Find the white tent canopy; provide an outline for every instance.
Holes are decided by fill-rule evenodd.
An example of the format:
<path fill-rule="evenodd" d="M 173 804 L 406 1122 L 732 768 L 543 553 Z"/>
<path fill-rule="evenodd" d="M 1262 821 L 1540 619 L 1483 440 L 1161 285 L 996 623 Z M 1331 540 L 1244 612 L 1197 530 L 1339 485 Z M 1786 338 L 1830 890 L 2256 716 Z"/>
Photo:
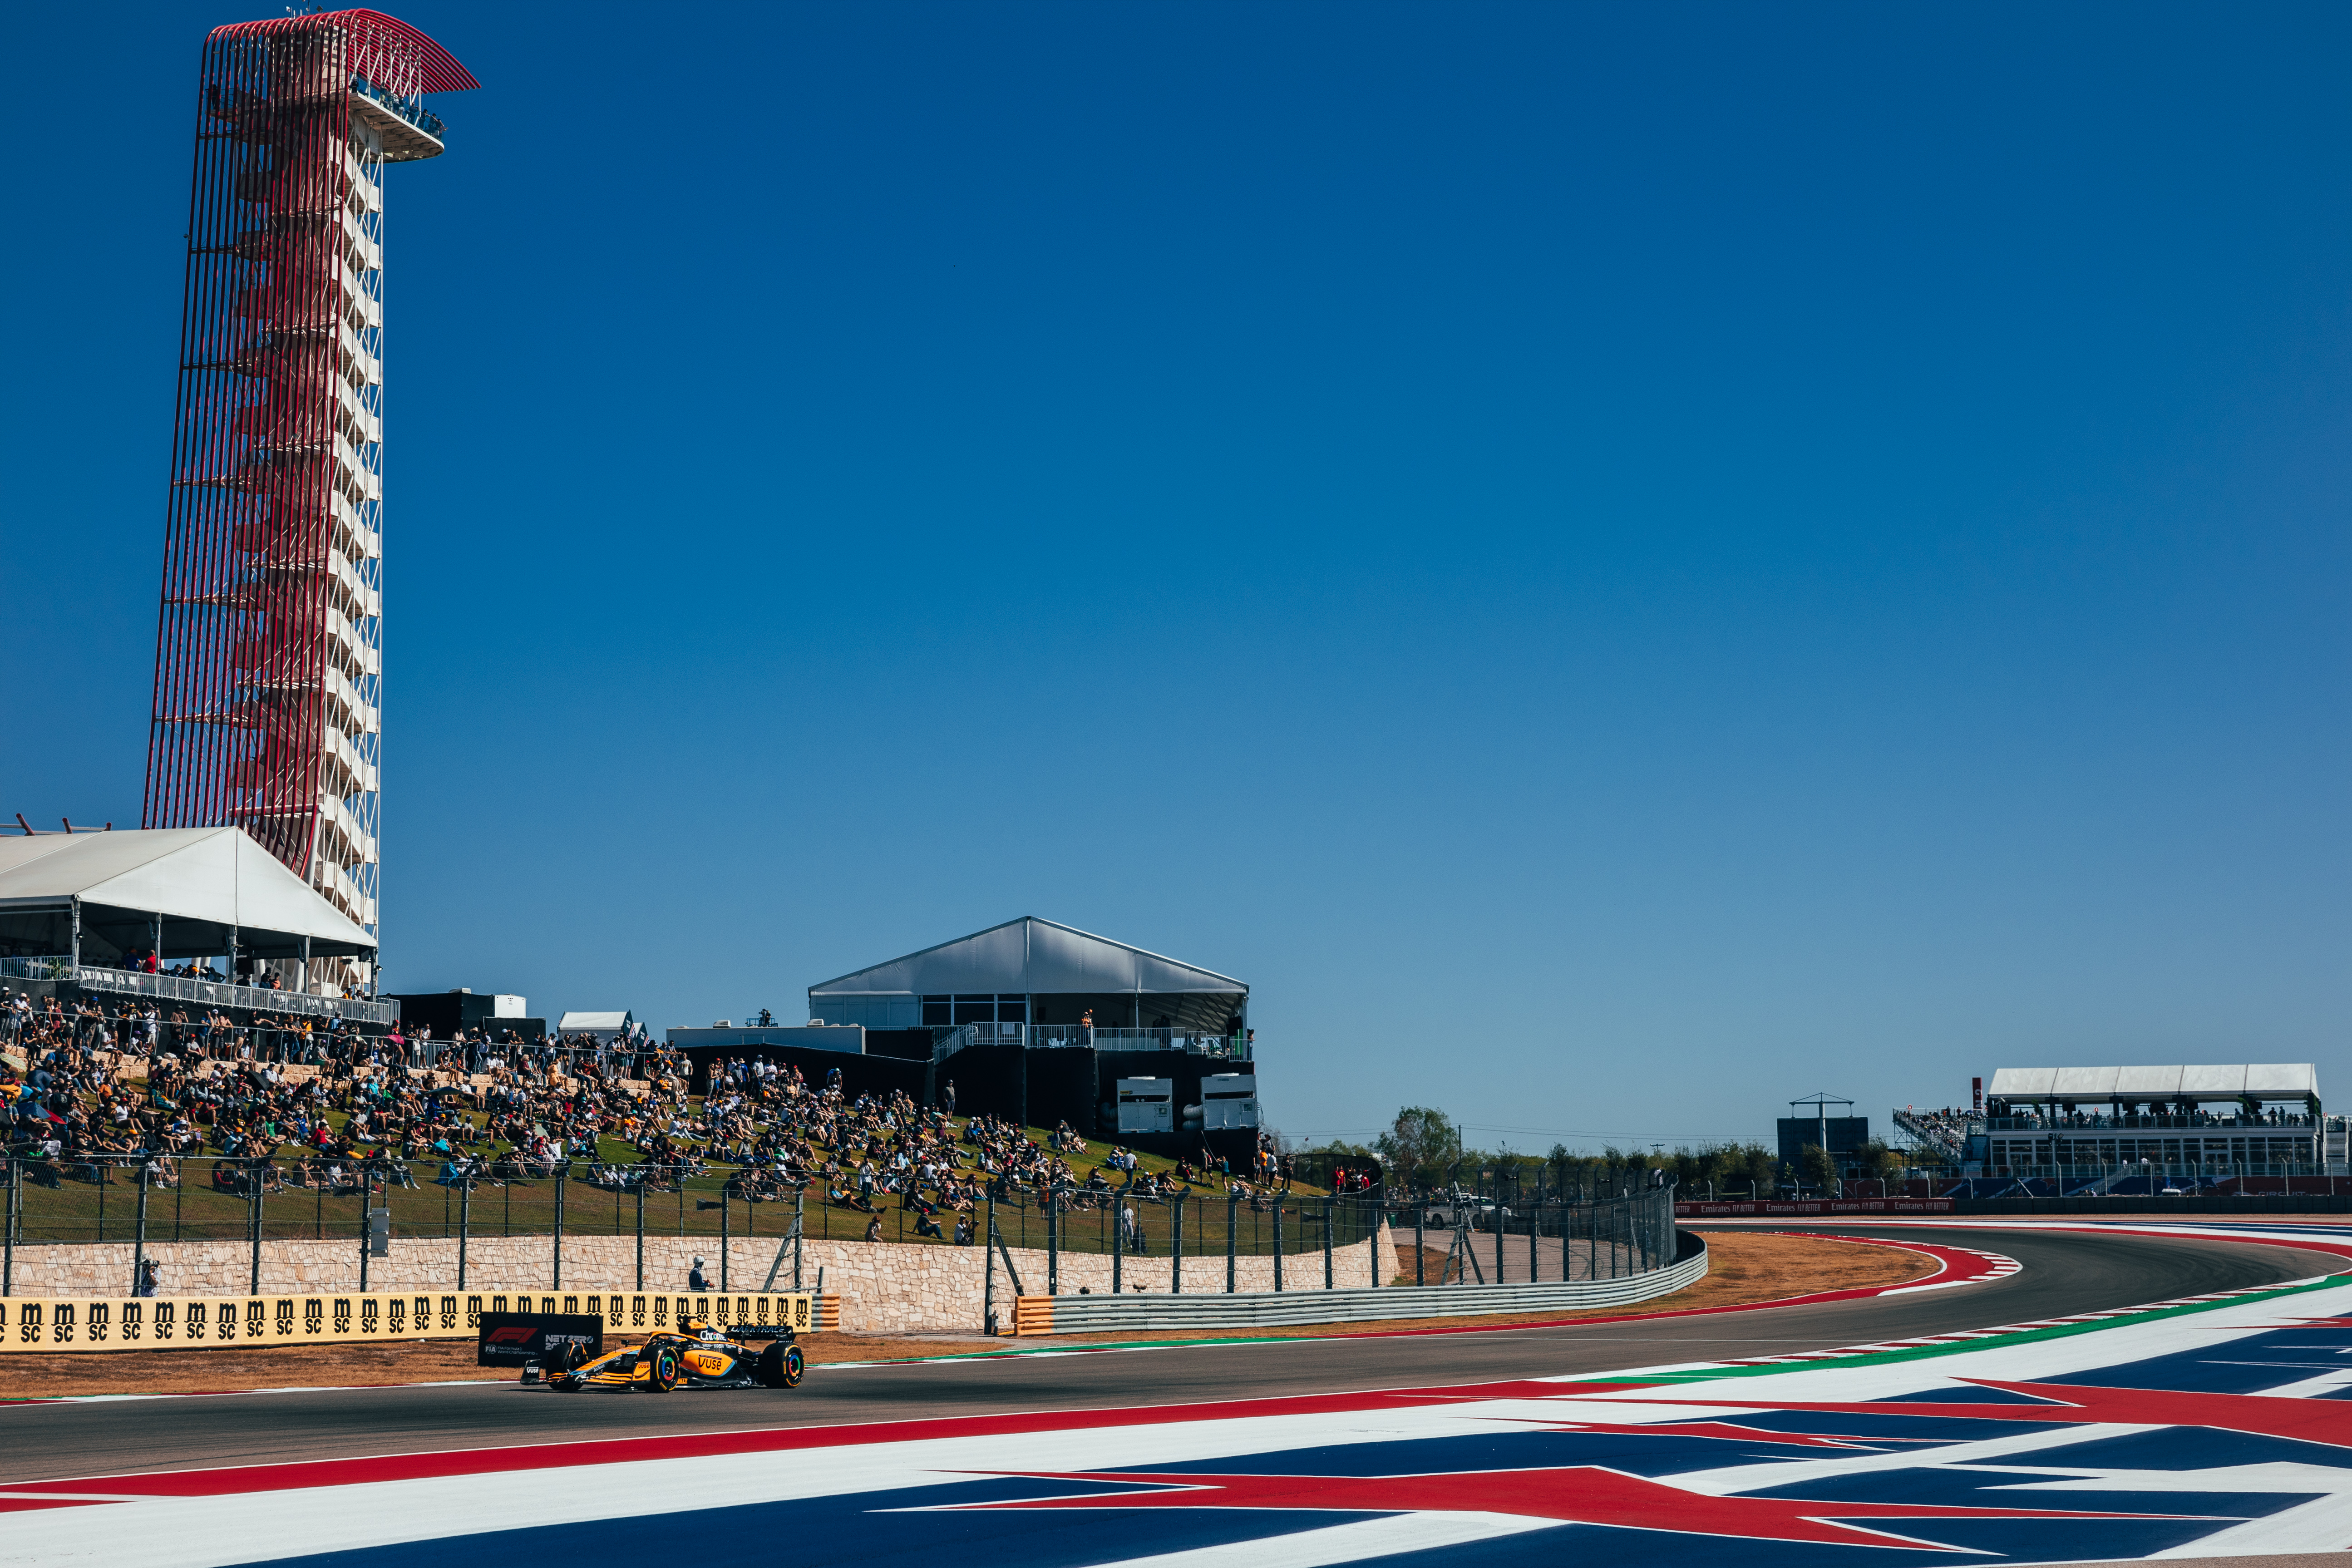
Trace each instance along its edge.
<path fill-rule="evenodd" d="M 994 994 L 1204 993 L 1247 995 L 1248 985 L 1243 981 L 1036 917 L 1025 917 L 810 987 L 813 1005 L 831 995 Z"/>
<path fill-rule="evenodd" d="M 149 949 L 160 924 L 164 957 L 209 956 L 226 952 L 232 932 L 240 950 L 262 956 L 292 956 L 308 946 L 312 957 L 373 954 L 377 939 L 345 916 L 240 828 L 213 827 L 30 836 L 0 840 L 0 952 L 66 953 L 78 909 L 84 956 L 106 962 Z"/>
<path fill-rule="evenodd" d="M 634 1030 L 635 1024 L 630 1011 L 568 1011 L 560 1016 L 556 1030 L 559 1036 L 592 1035 L 607 1041 L 626 1036 Z"/>
<path fill-rule="evenodd" d="M 1988 1092 L 1992 1099 L 2030 1102 L 2076 1100 L 2235 1100 L 2250 1095 L 2259 1100 L 2317 1099 L 2314 1064 L 2242 1064 L 2078 1068 L 2006 1068 L 1996 1070 Z"/>

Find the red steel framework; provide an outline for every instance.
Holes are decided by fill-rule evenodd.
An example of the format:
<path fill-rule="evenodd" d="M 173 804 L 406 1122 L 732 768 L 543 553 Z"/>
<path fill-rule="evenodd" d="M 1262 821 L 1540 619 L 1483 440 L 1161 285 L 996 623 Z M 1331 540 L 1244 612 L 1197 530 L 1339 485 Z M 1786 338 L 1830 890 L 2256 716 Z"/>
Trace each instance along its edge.
<path fill-rule="evenodd" d="M 421 96 L 479 85 L 443 47 L 404 22 L 358 9 L 235 24 L 214 30 L 204 46 L 179 380 L 144 816 L 147 827 L 239 825 L 371 931 L 377 921 L 381 677 L 382 164 L 438 155 L 442 129 Z"/>

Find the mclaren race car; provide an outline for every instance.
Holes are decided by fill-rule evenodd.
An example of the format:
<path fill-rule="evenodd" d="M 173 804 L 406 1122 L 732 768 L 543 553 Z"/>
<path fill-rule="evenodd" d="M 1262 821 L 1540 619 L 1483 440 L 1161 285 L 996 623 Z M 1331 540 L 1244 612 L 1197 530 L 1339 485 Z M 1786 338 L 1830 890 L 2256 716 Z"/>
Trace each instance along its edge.
<path fill-rule="evenodd" d="M 568 1341 L 549 1343 L 544 1360 L 523 1370 L 522 1382 L 544 1381 L 551 1390 L 570 1393 L 590 1388 L 668 1393 L 679 1387 L 724 1389 L 754 1387 L 792 1388 L 801 1382 L 806 1363 L 790 1327 L 744 1324 L 720 1328 L 697 1318 L 681 1324 L 678 1331 L 657 1331 L 643 1345 L 591 1356 L 583 1344 Z"/>

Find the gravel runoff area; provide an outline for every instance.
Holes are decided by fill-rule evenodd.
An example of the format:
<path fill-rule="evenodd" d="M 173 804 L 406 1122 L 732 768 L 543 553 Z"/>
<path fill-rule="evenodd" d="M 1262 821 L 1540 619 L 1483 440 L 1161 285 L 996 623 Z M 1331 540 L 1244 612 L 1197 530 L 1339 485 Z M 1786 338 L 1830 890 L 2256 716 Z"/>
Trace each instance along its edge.
<path fill-rule="evenodd" d="M 471 1340 L 436 1340 L 404 1343 L 11 1355 L 0 1362 L 5 1398 L 240 1392 L 254 1390 L 512 1379 L 511 1370 L 478 1367 Z M 1888 1286 L 1916 1279 L 1934 1269 L 1932 1259 L 1900 1248 L 1811 1237 L 1732 1231 L 1708 1233 L 1712 1271 L 1699 1285 L 1634 1309 L 1643 1313 L 1741 1305 L 1816 1291 Z M 877 1361 L 1149 1339 L 1157 1342 L 1218 1338 L 1312 1338 L 1337 1334 L 1499 1326 L 1627 1314 L 1621 1308 L 1265 1329 L 1240 1335 L 1229 1330 L 1063 1335 L 1024 1342 L 973 1336 L 814 1334 L 803 1341 L 812 1363 Z M 612 1336 L 607 1345 L 633 1342 L 634 1336 Z"/>

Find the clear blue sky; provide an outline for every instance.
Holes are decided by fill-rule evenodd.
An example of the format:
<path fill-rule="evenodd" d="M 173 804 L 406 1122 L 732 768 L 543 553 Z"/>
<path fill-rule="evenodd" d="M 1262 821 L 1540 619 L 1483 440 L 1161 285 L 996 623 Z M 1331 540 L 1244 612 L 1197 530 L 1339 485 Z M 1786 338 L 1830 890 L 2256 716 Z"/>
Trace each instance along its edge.
<path fill-rule="evenodd" d="M 455 5 L 404 6 L 488 85 L 442 100 L 451 153 L 388 181 L 386 983 L 526 992 L 535 1010 L 627 1005 L 657 1026 L 802 1010 L 808 983 L 1026 912 L 1065 921 L 1250 979 L 1271 1111 L 1287 1131 L 1367 1131 L 1417 1101 L 1520 1146 L 1762 1136 L 1794 1095 L 1944 1105 L 2001 1063 L 2315 1059 L 2338 1101 L 2347 1077 L 2347 533 L 2352 15 L 2340 6 Z M 136 821 L 148 710 L 197 50 L 232 5 L 33 9 L 13 19 L 4 271 L 12 310 L 0 417 L 0 812 Z"/>

